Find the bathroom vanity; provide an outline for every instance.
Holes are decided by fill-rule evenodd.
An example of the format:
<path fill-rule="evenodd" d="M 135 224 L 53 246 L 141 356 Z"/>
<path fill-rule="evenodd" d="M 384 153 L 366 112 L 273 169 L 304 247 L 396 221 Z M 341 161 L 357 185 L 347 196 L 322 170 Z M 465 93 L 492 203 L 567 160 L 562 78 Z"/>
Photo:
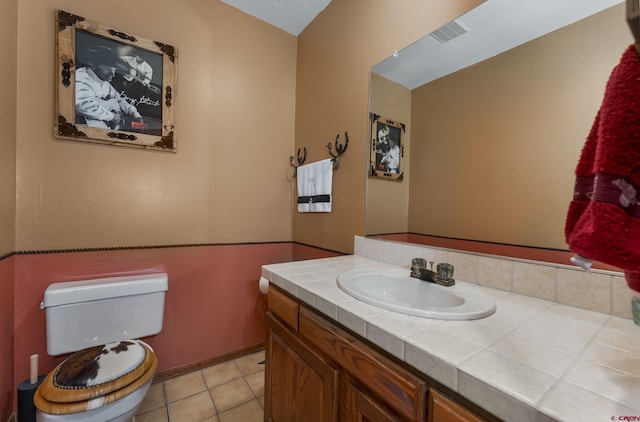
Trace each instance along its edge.
<path fill-rule="evenodd" d="M 640 329 L 627 319 L 499 289 L 476 286 L 495 299 L 497 310 L 491 316 L 471 321 L 440 320 L 407 315 L 377 307 L 353 298 L 340 289 L 336 281 L 339 275 L 354 269 L 378 267 L 383 271 L 410 269 L 357 255 L 264 265 L 261 275 L 269 281 L 266 351 L 265 419 L 277 422 L 301 420 L 334 421 L 338 420 L 413 421 L 552 421 L 609 420 L 613 417 L 640 414 L 636 391 L 640 391 L 640 374 L 637 369 L 637 353 L 640 349 Z M 450 254 L 460 264 L 455 267 L 464 273 L 464 260 Z M 534 264 L 530 261 L 522 264 L 535 273 Z M 564 278 L 569 270 L 557 270 Z M 413 247 L 406 256 L 415 256 Z"/>
<path fill-rule="evenodd" d="M 443 421 L 476 422 L 485 420 L 429 385 L 426 381 L 389 358 L 382 353 L 336 325 L 277 288 L 270 288 L 268 295 L 268 308 L 267 317 L 268 331 L 266 344 L 267 362 L 265 388 L 265 412 L 268 420 L 276 421 L 316 420 L 320 422 L 337 421 Z"/>

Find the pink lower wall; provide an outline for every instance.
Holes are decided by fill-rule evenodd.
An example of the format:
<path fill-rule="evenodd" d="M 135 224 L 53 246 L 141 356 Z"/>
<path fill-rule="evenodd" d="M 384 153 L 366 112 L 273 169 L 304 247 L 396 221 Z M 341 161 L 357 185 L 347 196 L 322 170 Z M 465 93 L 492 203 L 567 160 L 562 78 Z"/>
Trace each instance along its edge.
<path fill-rule="evenodd" d="M 13 396 L 17 385 L 13 381 L 13 332 L 14 310 L 14 256 L 10 256 L 0 260 L 0 420 L 7 421 L 13 410 Z"/>
<path fill-rule="evenodd" d="M 46 287 L 51 283 L 120 275 L 167 272 L 169 277 L 169 289 L 166 296 L 163 332 L 147 340 L 159 357 L 158 373 L 264 343 L 265 330 L 264 319 L 265 301 L 257 286 L 262 264 L 292 261 L 292 243 L 272 243 L 221 245 L 69 252 L 17 254 L 0 262 L 0 334 L 2 338 L 0 353 L 2 369 L 0 377 L 2 420 L 7 420 L 7 407 L 12 412 L 16 407 L 15 391 L 18 384 L 29 377 L 29 356 L 36 353 L 40 355 L 39 373 L 45 374 L 64 358 L 52 357 L 46 354 L 45 315 L 39 308 Z M 327 251 L 312 253 L 312 247 L 301 255 L 329 256 Z M 15 282 L 12 280 L 15 262 Z"/>
<path fill-rule="evenodd" d="M 292 243 L 292 261 L 298 261 L 312 259 L 317 259 L 321 258 L 339 256 L 344 254 L 342 253 L 307 245 L 298 243 Z"/>

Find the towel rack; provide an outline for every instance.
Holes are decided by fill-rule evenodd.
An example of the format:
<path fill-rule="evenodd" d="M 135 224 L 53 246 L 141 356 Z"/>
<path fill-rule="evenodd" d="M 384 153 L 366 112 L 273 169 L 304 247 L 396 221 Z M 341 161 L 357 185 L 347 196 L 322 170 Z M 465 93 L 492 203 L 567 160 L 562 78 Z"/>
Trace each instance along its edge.
<path fill-rule="evenodd" d="M 339 165 L 338 161 L 338 157 L 342 156 L 347 149 L 349 140 L 348 138 L 348 134 L 345 130 L 345 143 L 343 144 L 339 143 L 340 134 L 337 135 L 335 141 L 335 147 L 330 142 L 326 146 L 328 149 L 329 154 L 333 163 L 333 170 L 338 169 Z M 293 177 L 297 177 L 297 168 L 304 164 L 306 160 L 307 156 L 307 152 L 306 147 L 303 147 L 301 156 L 301 150 L 302 149 L 298 148 L 296 157 L 290 155 L 290 166 L 294 168 Z M 297 161 L 298 165 L 294 164 L 294 159 Z M 335 154 L 333 149 L 335 148 Z"/>
<path fill-rule="evenodd" d="M 301 157 L 301 150 L 302 149 L 298 148 L 297 153 L 297 157 L 295 157 L 298 163 L 297 167 L 294 163 L 294 156 L 290 156 L 290 163 L 293 168 L 294 168 L 293 177 L 296 177 L 297 173 L 297 168 L 302 165 L 303 165 L 306 160 L 307 154 L 307 152 L 306 147 L 303 147 L 303 154 Z"/>
<path fill-rule="evenodd" d="M 339 143 L 340 134 L 337 135 L 335 141 L 335 149 L 338 154 L 334 154 L 332 148 L 332 144 L 328 142 L 327 146 L 329 154 L 332 158 L 334 170 L 338 169 L 339 165 L 338 158 L 339 157 L 344 154 L 347 149 L 349 140 L 348 138 L 348 134 L 345 130 L 345 141 L 344 145 Z"/>

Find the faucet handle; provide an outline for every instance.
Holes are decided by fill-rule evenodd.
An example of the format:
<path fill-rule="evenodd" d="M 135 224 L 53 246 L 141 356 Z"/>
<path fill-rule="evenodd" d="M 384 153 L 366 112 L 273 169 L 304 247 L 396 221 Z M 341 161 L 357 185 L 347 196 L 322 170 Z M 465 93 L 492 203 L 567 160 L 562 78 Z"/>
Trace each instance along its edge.
<path fill-rule="evenodd" d="M 443 280 L 451 280 L 453 277 L 454 271 L 454 267 L 452 264 L 446 263 L 441 263 L 437 265 L 437 277 Z"/>
<path fill-rule="evenodd" d="M 426 265 L 427 261 L 425 259 L 421 258 L 413 258 L 411 264 L 411 268 L 422 269 L 426 269 Z"/>
<path fill-rule="evenodd" d="M 414 277 L 419 277 L 420 274 L 422 269 L 426 269 L 426 260 L 422 258 L 413 258 L 411 264 L 411 275 Z"/>

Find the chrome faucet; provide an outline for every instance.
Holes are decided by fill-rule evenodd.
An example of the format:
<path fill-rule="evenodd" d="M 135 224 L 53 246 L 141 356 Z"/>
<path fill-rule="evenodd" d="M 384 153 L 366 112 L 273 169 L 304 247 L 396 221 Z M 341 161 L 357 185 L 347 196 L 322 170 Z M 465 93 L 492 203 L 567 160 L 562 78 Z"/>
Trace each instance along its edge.
<path fill-rule="evenodd" d="M 433 271 L 433 266 L 434 262 L 430 260 L 430 269 L 427 269 L 427 261 L 422 258 L 414 258 L 412 261 L 410 276 L 421 280 L 435 283 L 444 286 L 453 286 L 455 283 L 455 279 L 453 279 L 454 266 L 447 263 L 441 263 L 436 265 L 436 271 Z"/>

